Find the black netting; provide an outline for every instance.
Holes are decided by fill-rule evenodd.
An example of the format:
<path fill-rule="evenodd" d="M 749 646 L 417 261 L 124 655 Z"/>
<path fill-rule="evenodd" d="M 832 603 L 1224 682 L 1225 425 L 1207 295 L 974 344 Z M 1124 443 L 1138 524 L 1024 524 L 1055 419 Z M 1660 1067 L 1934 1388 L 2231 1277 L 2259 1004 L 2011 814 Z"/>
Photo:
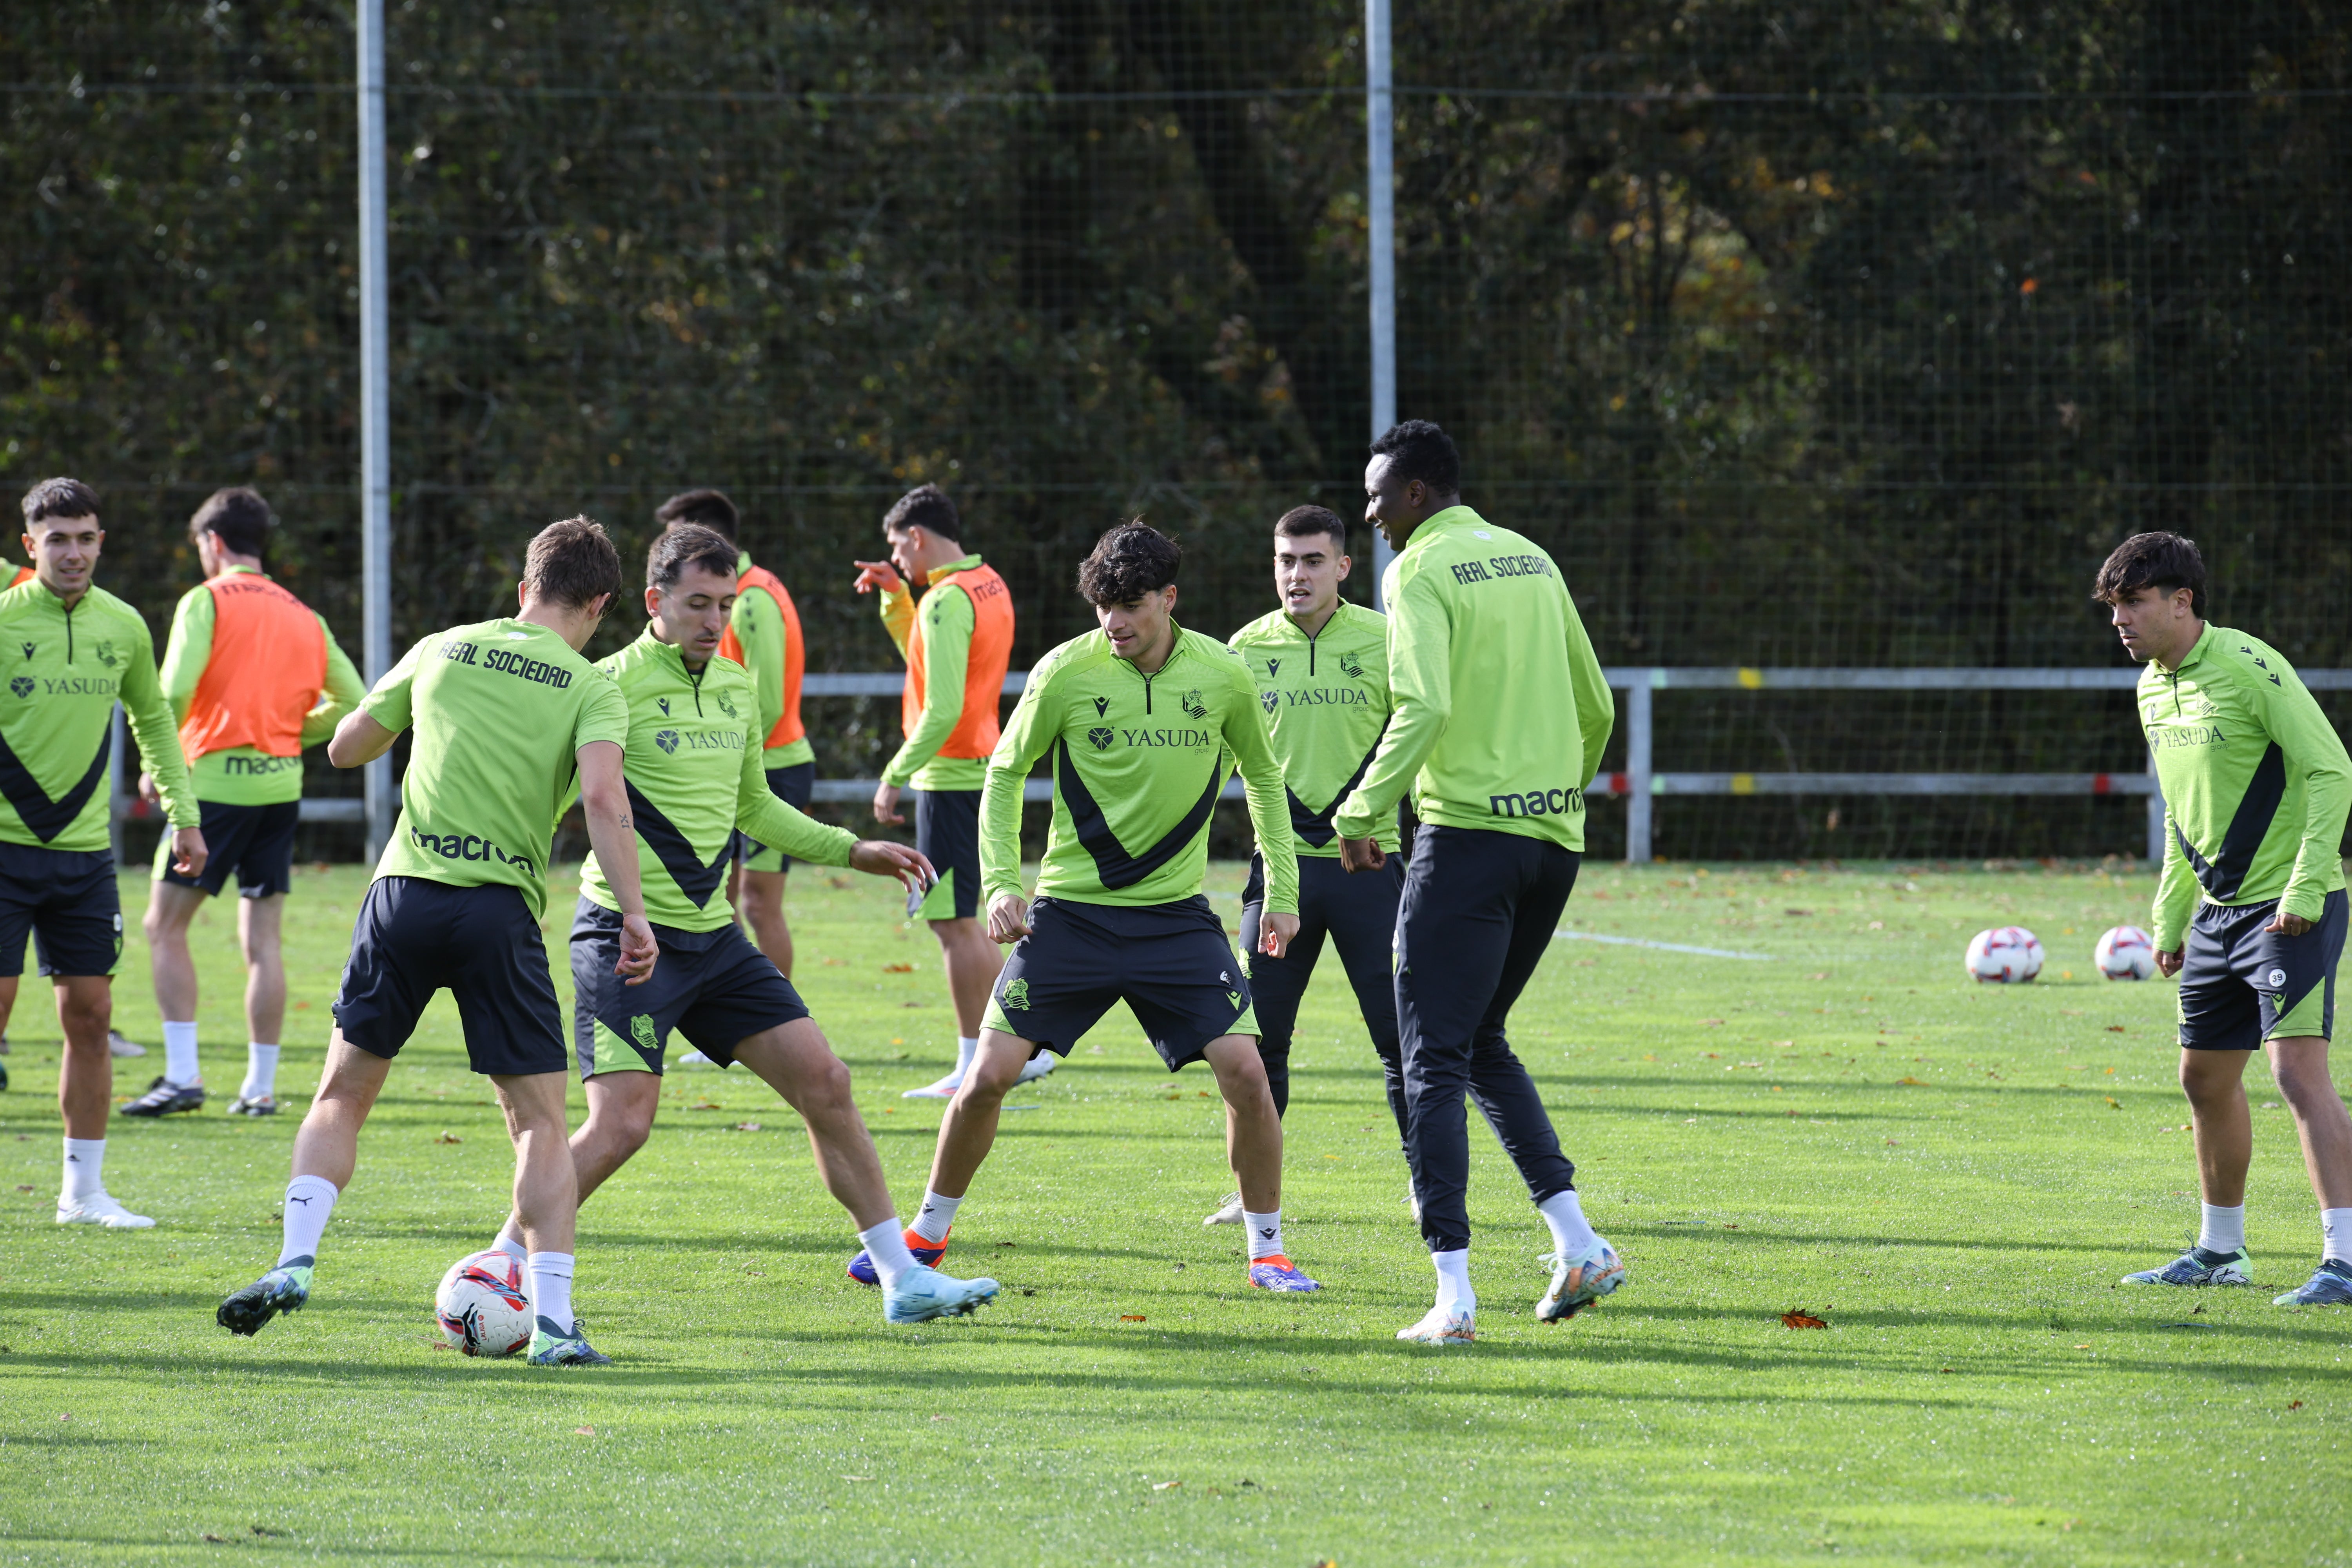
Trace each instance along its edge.
<path fill-rule="evenodd" d="M 2261 632 L 2306 668 L 2346 666 L 2352 386 L 2347 376 L 2352 19 L 2320 4 L 1786 7 L 1416 3 L 1396 16 L 1400 408 L 1457 432 L 1474 502 L 1555 551 L 1612 665 L 2102 665 L 2119 658 L 2085 588 L 2104 552 L 2138 527 L 2176 527 L 2207 545 L 2219 619 Z M 919 479 L 947 484 L 1020 597 L 1022 663 L 1088 624 L 1070 568 L 1100 527 L 1139 510 L 1186 539 L 1185 617 L 1219 633 L 1265 608 L 1265 525 L 1307 499 L 1354 510 L 1368 407 L 1360 9 L 1343 4 L 909 4 L 835 11 L 718 4 L 459 5 L 396 0 L 388 16 L 396 637 L 501 608 L 530 531 L 583 510 L 639 547 L 664 495 L 709 482 L 739 499 L 754 552 L 794 585 L 819 669 L 887 668 L 891 649 L 847 579 L 889 500 Z M 112 528 L 106 581 L 162 620 L 193 574 L 184 519 L 217 484 L 257 483 L 287 521 L 277 563 L 357 646 L 353 47 L 341 7 L 76 2 L 0 24 L 6 231 L 0 378 L 6 479 L 73 471 L 101 486 Z M 2122 698 L 1919 693 L 1885 699 L 1661 696 L 1661 769 L 2137 770 L 2140 758 Z M 1831 835 L 1824 803 L 1664 801 L 1658 846 L 1673 853 L 2129 851 L 2143 841 L 2135 802 L 1849 801 Z M 811 710 L 826 775 L 872 774 L 896 734 L 889 704 L 838 700 Z"/>

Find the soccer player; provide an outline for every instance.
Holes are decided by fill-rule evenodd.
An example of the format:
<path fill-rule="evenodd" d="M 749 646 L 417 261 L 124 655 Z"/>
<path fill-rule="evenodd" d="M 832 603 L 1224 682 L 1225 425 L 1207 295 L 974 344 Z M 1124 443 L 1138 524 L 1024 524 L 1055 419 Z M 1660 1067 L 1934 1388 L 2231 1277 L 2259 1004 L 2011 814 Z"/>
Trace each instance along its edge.
<path fill-rule="evenodd" d="M 583 1202 L 646 1143 L 658 1103 L 665 1049 L 674 1030 L 721 1066 L 742 1062 L 803 1116 L 821 1178 L 848 1212 L 879 1272 L 890 1321 L 910 1322 L 969 1313 L 996 1296 L 995 1281 L 950 1279 L 908 1255 L 872 1140 L 852 1100 L 850 1077 L 787 979 L 739 930 L 718 894 L 738 827 L 815 864 L 847 867 L 921 888 L 931 869 L 918 852 L 813 822 L 770 793 L 761 764 L 754 686 L 741 665 L 717 653 L 737 594 L 737 548 L 714 530 L 683 523 L 656 537 L 646 564 L 647 631 L 604 666 L 629 704 L 629 739 L 624 770 L 636 835 L 636 868 L 663 961 L 650 983 L 632 988 L 620 973 L 623 919 L 600 852 L 586 860 L 572 934 L 576 1047 L 590 1113 L 570 1143 Z M 528 1255 L 519 1210 L 493 1245 L 520 1259 Z"/>
<path fill-rule="evenodd" d="M 1059 646 L 1037 664 L 989 763 L 982 805 L 982 868 L 992 938 L 1018 943 L 1000 975 L 974 1059 L 942 1120 L 924 1205 L 906 1238 L 919 1258 L 934 1262 L 946 1247 L 954 1215 L 992 1143 L 1003 1096 L 1038 1050 L 1066 1054 L 1117 1001 L 1126 1000 L 1170 1070 L 1207 1060 L 1227 1107 L 1227 1153 L 1247 1211 L 1250 1285 L 1284 1291 L 1318 1289 L 1284 1253 L 1280 1209 L 1282 1131 L 1257 1049 L 1248 980 L 1202 891 L 1211 817 L 1230 769 L 1239 768 L 1257 844 L 1271 850 L 1262 951 L 1277 957 L 1297 931 L 1297 877 L 1279 774 L 1248 668 L 1228 647 L 1174 622 L 1179 547 L 1139 520 L 1107 531 L 1079 569 L 1078 588 L 1094 606 L 1100 629 Z M 1034 762 L 1052 758 L 1053 812 L 1033 908 L 1022 894 L 1019 828 L 1024 782 Z"/>
<path fill-rule="evenodd" d="M 2275 1298 L 2275 1305 L 2352 1305 L 2352 1123 L 2328 1068 L 2336 970 L 2347 940 L 2347 901 L 2338 849 L 2352 805 L 2352 757 L 2288 662 L 2260 639 L 2205 621 L 2205 566 L 2194 542 L 2168 532 L 2143 532 L 2123 542 L 2105 561 L 2095 583 L 2128 655 L 2144 663 L 2136 698 L 2165 802 L 2168 839 L 2151 920 L 2159 971 L 2179 977 L 2179 1077 L 2191 1109 L 2203 1214 L 2196 1244 L 2168 1265 L 2124 1276 L 2125 1285 L 2251 1286 L 2243 1205 L 2253 1136 L 2242 1076 L 2253 1051 L 2265 1048 L 2279 1090 L 2293 1112 L 2322 1220 L 2323 1259 L 2305 1285 Z"/>
<path fill-rule="evenodd" d="M 1474 1341 L 1475 1300 L 1468 1272 L 1466 1089 L 1511 1156 L 1553 1236 L 1552 1279 L 1536 1310 L 1540 1321 L 1566 1319 L 1622 1283 L 1623 1264 L 1583 1217 L 1572 1174 L 1540 1096 L 1505 1037 L 1508 1012 L 1549 948 L 1578 871 L 1584 842 L 1584 796 L 1613 724 L 1613 697 L 1555 563 L 1530 540 L 1489 522 L 1460 500 L 1460 460 L 1453 440 L 1435 424 L 1414 419 L 1396 426 L 1373 442 L 1366 472 L 1367 516 L 1399 551 L 1383 581 L 1393 713 L 1363 779 L 1333 818 L 1350 872 L 1383 870 L 1387 854 L 1376 838 L 1410 786 L 1419 821 L 1395 928 L 1395 985 L 1408 1121 L 1407 1147 L 1423 1234 L 1439 1276 L 1435 1306 L 1398 1339 L 1443 1345 Z"/>
<path fill-rule="evenodd" d="M 1328 936 L 1338 952 L 1383 1068 L 1387 1097 L 1402 1139 L 1406 1120 L 1391 970 L 1391 943 L 1403 874 L 1393 810 L 1374 833 L 1387 860 L 1379 870 L 1350 877 L 1342 866 L 1331 814 L 1362 777 L 1390 716 L 1385 616 L 1340 598 L 1339 586 L 1352 573 L 1345 522 L 1325 508 L 1303 505 L 1284 514 L 1275 525 L 1274 577 L 1282 607 L 1240 628 L 1228 641 L 1253 672 L 1285 782 L 1299 886 L 1299 931 L 1279 960 L 1256 953 L 1266 884 L 1263 860 L 1253 860 L 1240 932 L 1259 1026 L 1258 1047 L 1278 1116 L 1287 1111 L 1288 1058 L 1297 1009 Z M 1234 1194 L 1204 1224 L 1241 1223 L 1240 1197 Z"/>
<path fill-rule="evenodd" d="M 904 1098 L 948 1099 L 959 1089 L 977 1047 L 982 1016 L 1003 958 L 979 917 L 979 805 L 987 759 L 1000 738 L 999 707 L 1015 626 L 1011 595 L 1002 577 L 960 542 L 961 527 L 954 504 L 937 486 L 926 484 L 904 495 L 883 519 L 888 562 L 856 561 L 858 593 L 881 592 L 881 617 L 908 667 L 900 715 L 904 742 L 885 770 L 872 805 L 877 821 L 902 825 L 901 796 L 909 784 L 916 788 L 917 847 L 939 875 L 911 915 L 926 919 L 940 947 L 959 1031 L 956 1068 L 929 1086 L 905 1091 Z M 1049 1072 L 1058 1058 L 1043 1052 L 1024 1068 L 1024 1080 Z M 919 603 L 907 585 L 910 582 L 925 588 Z"/>
<path fill-rule="evenodd" d="M 274 1083 L 287 997 L 280 935 L 302 785 L 301 750 L 325 740 L 367 689 L 320 617 L 262 571 L 261 557 L 272 519 L 266 500 L 250 488 L 218 490 L 198 508 L 188 528 L 206 580 L 179 602 L 163 664 L 162 689 L 176 714 L 210 854 L 201 878 L 180 877 L 160 846 L 144 926 L 165 1045 L 165 1068 L 146 1094 L 123 1106 L 127 1116 L 153 1117 L 198 1110 L 205 1101 L 197 1046 L 197 980 L 187 931 L 199 909 L 236 877 L 239 934 L 247 964 L 247 1068 L 230 1114 L 255 1117 L 275 1114 Z M 155 798 L 152 773 L 140 779 L 141 794 Z"/>
<path fill-rule="evenodd" d="M 805 736 L 800 709 L 805 647 L 792 594 L 773 573 L 754 564 L 748 552 L 739 552 L 738 595 L 719 652 L 750 670 L 756 688 L 763 768 L 770 791 L 797 810 L 804 810 L 812 799 L 815 773 L 813 747 Z M 782 905 L 792 858 L 779 847 L 741 839 L 739 904 L 755 942 L 788 980 L 793 970 L 793 943 Z M 656 510 L 656 519 L 666 527 L 692 522 L 713 529 L 731 542 L 738 540 L 739 513 L 730 499 L 716 489 L 697 489 L 674 496 Z"/>
<path fill-rule="evenodd" d="M 529 1360 L 535 1365 L 606 1365 L 579 1332 L 571 1307 L 577 1184 L 565 1137 L 566 1047 L 540 928 L 552 829 L 576 775 L 589 835 L 621 915 L 616 968 L 636 981 L 653 972 L 658 949 L 645 915 L 623 762 L 628 733 L 627 704 L 614 681 L 579 655 L 621 587 L 620 559 L 600 525 L 575 517 L 544 528 L 528 547 L 519 615 L 435 633 L 417 643 L 339 726 L 328 752 L 336 767 L 359 767 L 389 751 L 402 729 L 415 731 L 402 789 L 402 810 L 356 921 L 320 1085 L 296 1138 L 278 1264 L 221 1303 L 215 1320 L 235 1334 L 253 1335 L 276 1314 L 305 1305 L 328 1216 L 354 1173 L 359 1131 L 425 1005 L 443 985 L 455 994 L 473 1070 L 490 1076 L 517 1152 L 514 1202 L 529 1241 L 530 1295 L 537 1315 Z"/>
<path fill-rule="evenodd" d="M 8 676 L 0 691 L 0 999 L 13 1008 L 29 930 L 37 943 L 41 973 L 51 979 L 63 1037 L 58 1095 L 64 1126 L 63 1178 L 55 1220 L 116 1229 L 149 1227 L 153 1219 L 130 1212 L 105 1190 L 103 1168 L 112 1085 L 110 978 L 121 956 L 121 925 L 107 789 L 113 706 L 122 703 L 163 803 L 173 861 L 183 876 L 201 874 L 207 854 L 172 716 L 158 680 L 152 638 L 138 611 L 92 583 L 105 536 L 95 495 L 79 480 L 58 477 L 38 482 L 23 496 L 24 547 L 35 564 L 35 579 L 0 592 L 0 647 L 8 650 Z"/>

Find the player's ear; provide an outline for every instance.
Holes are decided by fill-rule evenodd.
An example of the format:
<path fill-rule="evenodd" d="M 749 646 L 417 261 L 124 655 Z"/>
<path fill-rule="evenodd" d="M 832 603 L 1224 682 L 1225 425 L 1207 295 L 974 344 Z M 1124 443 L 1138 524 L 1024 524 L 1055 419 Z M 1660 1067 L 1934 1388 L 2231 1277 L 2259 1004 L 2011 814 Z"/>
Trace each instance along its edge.
<path fill-rule="evenodd" d="M 657 613 L 662 590 L 656 586 L 648 585 L 645 590 L 644 598 L 645 608 L 649 620 Z"/>

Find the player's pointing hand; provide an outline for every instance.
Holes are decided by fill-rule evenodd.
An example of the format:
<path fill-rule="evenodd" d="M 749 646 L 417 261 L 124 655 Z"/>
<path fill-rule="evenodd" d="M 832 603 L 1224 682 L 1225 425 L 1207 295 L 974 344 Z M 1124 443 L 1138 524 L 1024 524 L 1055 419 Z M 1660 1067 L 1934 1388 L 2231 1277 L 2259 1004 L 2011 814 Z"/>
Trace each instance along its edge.
<path fill-rule="evenodd" d="M 885 593 L 897 593 L 903 590 L 905 584 L 894 566 L 889 562 L 872 562 L 860 560 L 855 562 L 859 573 L 854 582 L 855 590 L 862 595 L 879 590 Z"/>
<path fill-rule="evenodd" d="M 907 846 L 888 841 L 859 841 L 852 849 L 849 864 L 852 868 L 871 875 L 896 878 L 911 891 L 925 891 L 938 878 L 929 861 L 920 853 Z"/>
<path fill-rule="evenodd" d="M 628 985 L 641 984 L 652 973 L 658 953 L 658 944 L 649 923 L 641 913 L 623 916 L 619 947 L 620 954 L 614 972 L 625 977 Z"/>

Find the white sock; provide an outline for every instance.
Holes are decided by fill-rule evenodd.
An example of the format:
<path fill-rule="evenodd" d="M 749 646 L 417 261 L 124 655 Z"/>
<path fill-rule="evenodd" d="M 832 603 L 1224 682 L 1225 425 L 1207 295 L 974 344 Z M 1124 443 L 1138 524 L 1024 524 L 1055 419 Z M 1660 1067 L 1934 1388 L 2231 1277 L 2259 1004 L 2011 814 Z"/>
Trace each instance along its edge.
<path fill-rule="evenodd" d="M 2352 1208 L 2334 1208 L 2321 1210 L 2323 1231 L 2323 1258 L 2352 1266 Z"/>
<path fill-rule="evenodd" d="M 320 1176 L 305 1175 L 294 1177 L 287 1187 L 283 1207 L 281 1252 L 278 1261 L 279 1268 L 292 1263 L 313 1267 L 324 1229 L 340 1193 L 335 1184 Z"/>
<path fill-rule="evenodd" d="M 1565 1257 L 1573 1258 L 1582 1255 L 1596 1244 L 1599 1238 L 1582 1214 L 1580 1194 L 1569 1189 L 1544 1199 L 1538 1206 L 1552 1233 L 1557 1250 Z"/>
<path fill-rule="evenodd" d="M 281 1047 L 253 1042 L 248 1044 L 248 1064 L 244 1082 L 239 1090 L 239 1097 L 247 1100 L 274 1099 L 274 1080 Z"/>
<path fill-rule="evenodd" d="M 1475 1316 L 1476 1300 L 1469 1279 L 1467 1252 L 1465 1248 L 1432 1253 L 1431 1257 L 1438 1278 L 1436 1307 L 1448 1315 Z"/>
<path fill-rule="evenodd" d="M 164 1076 L 169 1082 L 184 1088 L 201 1080 L 198 1061 L 197 1025 L 194 1022 L 165 1021 L 163 1025 L 166 1058 Z"/>
<path fill-rule="evenodd" d="M 947 1241 L 958 1207 L 963 1200 L 962 1196 L 950 1197 L 927 1190 L 918 1216 L 909 1228 L 928 1242 L 938 1244 Z"/>
<path fill-rule="evenodd" d="M 2202 1216 L 2197 1246 L 2210 1252 L 2228 1255 L 2235 1253 L 2244 1247 L 2244 1205 L 2223 1206 L 2206 1204 L 2201 1205 Z"/>
<path fill-rule="evenodd" d="M 899 1219 L 894 1215 L 886 1221 L 859 1233 L 859 1237 L 881 1283 L 887 1288 L 918 1266 L 905 1240 Z"/>
<path fill-rule="evenodd" d="M 1263 1214 L 1244 1211 L 1244 1219 L 1248 1237 L 1249 1258 L 1254 1262 L 1264 1258 L 1284 1255 L 1284 1248 L 1281 1232 L 1281 1210 L 1277 1209 Z"/>
<path fill-rule="evenodd" d="M 102 1171 L 106 1140 L 79 1140 L 68 1137 L 63 1140 L 61 1200 L 71 1201 L 100 1194 L 104 1191 Z"/>
<path fill-rule="evenodd" d="M 530 1252 L 527 1258 L 530 1293 L 534 1313 L 545 1331 L 558 1337 L 571 1337 L 574 1320 L 572 1299 L 575 1258 L 573 1254 L 554 1252 Z"/>
<path fill-rule="evenodd" d="M 530 1255 L 527 1246 L 520 1239 L 502 1231 L 495 1239 L 490 1249 L 502 1253 L 520 1263 L 528 1264 Z"/>
<path fill-rule="evenodd" d="M 961 1079 L 968 1071 L 975 1057 L 979 1042 L 977 1037 L 958 1037 L 958 1057 L 954 1076 Z"/>

